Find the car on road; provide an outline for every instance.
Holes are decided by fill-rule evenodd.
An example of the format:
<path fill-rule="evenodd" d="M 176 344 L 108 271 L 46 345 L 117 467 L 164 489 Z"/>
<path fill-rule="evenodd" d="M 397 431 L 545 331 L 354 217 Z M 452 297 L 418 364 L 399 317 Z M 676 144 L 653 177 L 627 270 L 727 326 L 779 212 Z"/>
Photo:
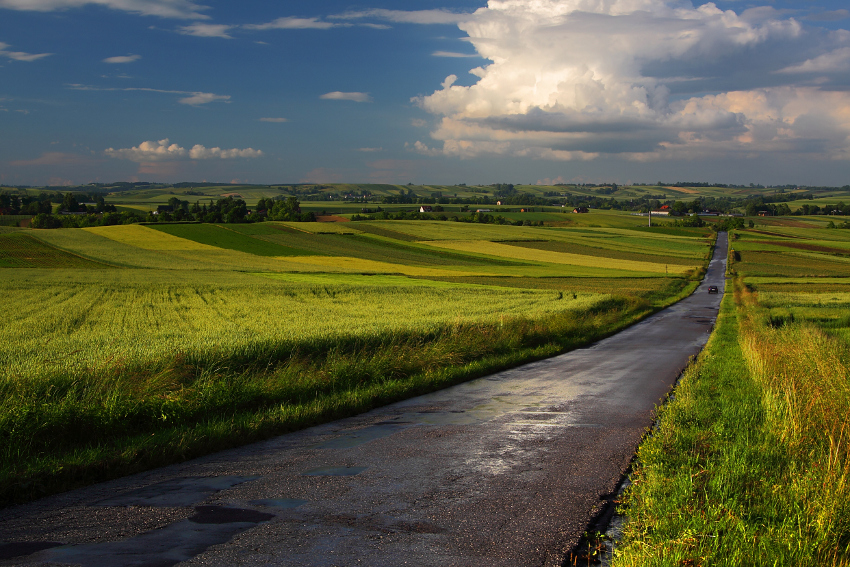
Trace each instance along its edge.
<path fill-rule="evenodd" d="M 708 293 L 717 293 L 719 292 L 718 287 L 719 286 L 713 285 L 712 285 L 708 287 Z"/>

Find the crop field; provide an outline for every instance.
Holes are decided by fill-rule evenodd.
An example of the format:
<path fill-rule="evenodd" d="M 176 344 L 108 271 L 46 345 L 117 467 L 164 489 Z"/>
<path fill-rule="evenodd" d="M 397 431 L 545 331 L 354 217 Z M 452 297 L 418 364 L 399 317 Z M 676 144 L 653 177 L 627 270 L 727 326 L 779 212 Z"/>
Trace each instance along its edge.
<path fill-rule="evenodd" d="M 183 459 L 342 416 L 572 348 L 613 332 L 693 290 L 709 251 L 710 238 L 623 229 L 516 227 L 421 221 L 375 221 L 335 230 L 309 223 L 123 225 L 83 229 L 8 229 L 0 233 L 0 292 L 14 314 L 0 323 L 0 503 L 8 503 Z M 659 261 L 669 257 L 669 270 Z"/>
<path fill-rule="evenodd" d="M 70 268 L 96 268 L 104 266 L 56 248 L 23 232 L 11 232 L 9 233 L 0 233 L 0 268 L 53 268 L 57 269 Z"/>

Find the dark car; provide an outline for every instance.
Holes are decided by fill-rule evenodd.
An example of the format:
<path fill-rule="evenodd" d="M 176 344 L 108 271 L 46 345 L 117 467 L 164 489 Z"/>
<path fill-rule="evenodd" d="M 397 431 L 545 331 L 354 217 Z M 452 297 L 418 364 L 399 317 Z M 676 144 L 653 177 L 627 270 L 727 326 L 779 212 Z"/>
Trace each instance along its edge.
<path fill-rule="evenodd" d="M 717 293 L 719 292 L 718 287 L 719 286 L 712 285 L 708 287 L 708 293 Z"/>

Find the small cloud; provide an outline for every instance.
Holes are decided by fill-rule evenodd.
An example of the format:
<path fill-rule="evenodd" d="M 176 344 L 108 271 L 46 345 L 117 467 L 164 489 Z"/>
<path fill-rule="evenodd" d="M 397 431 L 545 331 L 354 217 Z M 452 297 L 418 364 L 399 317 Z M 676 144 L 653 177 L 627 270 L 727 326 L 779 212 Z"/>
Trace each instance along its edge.
<path fill-rule="evenodd" d="M 436 51 L 431 54 L 435 57 L 456 58 L 470 58 L 481 57 L 477 54 L 468 54 L 455 52 L 443 51 Z"/>
<path fill-rule="evenodd" d="M 4 57 L 18 61 L 31 62 L 52 55 L 51 53 L 31 54 L 23 52 L 9 51 L 6 49 L 11 45 L 1 42 L 0 43 L 0 57 Z M 2 6 L 2 0 L 0 0 L 0 6 Z"/>
<path fill-rule="evenodd" d="M 322 94 L 319 99 L 330 100 L 347 100 L 357 102 L 371 102 L 372 99 L 368 93 L 358 92 L 345 92 L 336 91 Z"/>
<path fill-rule="evenodd" d="M 191 94 L 192 95 L 178 100 L 179 103 L 195 106 L 206 104 L 213 102 L 228 102 L 231 97 L 230 95 L 219 95 L 211 93 L 196 92 Z"/>
<path fill-rule="evenodd" d="M 282 17 L 272 21 L 261 24 L 248 24 L 241 26 L 245 29 L 257 30 L 280 29 L 329 29 L 334 27 L 338 27 L 342 24 L 321 21 L 317 18 Z"/>
<path fill-rule="evenodd" d="M 81 7 L 90 4 L 95 4 L 109 8 L 143 15 L 182 19 L 205 19 L 210 17 L 199 13 L 209 7 L 194 3 L 190 0 L 0 0 L 0 8 L 26 11 L 49 12 Z"/>
<path fill-rule="evenodd" d="M 124 64 L 133 62 L 141 59 L 141 55 L 131 54 L 130 55 L 109 57 L 102 60 L 102 62 L 112 64 Z"/>
<path fill-rule="evenodd" d="M 417 127 L 425 127 L 429 124 L 426 120 L 420 119 L 413 119 L 411 122 L 412 126 Z"/>
<path fill-rule="evenodd" d="M 196 160 L 217 159 L 250 158 L 254 158 L 261 157 L 264 153 L 260 150 L 254 150 L 253 148 L 239 149 L 235 148 L 231 149 L 222 149 L 218 147 L 207 148 L 197 143 L 189 152 L 189 157 Z"/>
<path fill-rule="evenodd" d="M 279 123 L 288 122 L 288 118 L 278 117 L 264 117 L 259 119 L 259 121 L 264 122 L 275 123 Z"/>
<path fill-rule="evenodd" d="M 382 9 L 368 9 L 370 10 L 353 11 L 331 16 L 330 17 L 334 19 L 343 19 L 347 20 L 367 18 L 373 18 L 398 23 L 429 24 L 456 24 L 468 20 L 472 14 L 466 13 L 459 13 L 441 9 L 410 11 Z"/>
<path fill-rule="evenodd" d="M 232 36 L 227 33 L 235 26 L 222 24 L 208 24 L 198 22 L 178 29 L 178 33 L 185 35 L 200 37 L 214 37 L 228 39 L 232 39 Z"/>
<path fill-rule="evenodd" d="M 796 65 L 787 67 L 776 72 L 780 73 L 817 73 L 842 72 L 850 70 L 850 47 L 845 47 L 819 56 Z"/>
<path fill-rule="evenodd" d="M 837 9 L 839 10 L 821 12 L 807 15 L 804 19 L 811 21 L 838 21 L 850 18 L 850 10 L 844 9 Z"/>
<path fill-rule="evenodd" d="M 230 149 L 223 149 L 218 147 L 208 148 L 197 143 L 189 151 L 166 138 L 158 141 L 146 141 L 134 147 L 121 149 L 108 148 L 103 153 L 109 157 L 120 159 L 125 159 L 139 163 L 148 164 L 155 162 L 178 161 L 187 159 L 198 160 L 246 158 L 257 158 L 263 155 L 263 151 L 250 148 L 240 149 L 236 148 Z"/>
<path fill-rule="evenodd" d="M 30 111 L 26 109 L 19 109 L 15 111 L 17 112 L 26 115 L 30 114 Z"/>
<path fill-rule="evenodd" d="M 369 153 L 381 152 L 383 149 L 382 147 L 378 147 L 374 148 L 370 147 L 361 147 L 363 148 L 358 148 L 358 150 L 357 151 Z"/>
<path fill-rule="evenodd" d="M 187 151 L 182 147 L 177 144 L 170 144 L 168 138 L 157 141 L 146 141 L 135 147 L 120 149 L 107 148 L 103 153 L 109 157 L 120 159 L 125 159 L 140 163 L 158 161 L 170 161 L 187 157 Z"/>
<path fill-rule="evenodd" d="M 160 89 L 145 87 L 100 87 L 81 84 L 66 84 L 67 88 L 74 90 L 85 91 L 115 91 L 130 92 L 134 91 L 182 95 L 189 95 L 178 100 L 178 103 L 196 106 L 213 102 L 230 102 L 231 95 L 219 95 L 212 93 Z"/>

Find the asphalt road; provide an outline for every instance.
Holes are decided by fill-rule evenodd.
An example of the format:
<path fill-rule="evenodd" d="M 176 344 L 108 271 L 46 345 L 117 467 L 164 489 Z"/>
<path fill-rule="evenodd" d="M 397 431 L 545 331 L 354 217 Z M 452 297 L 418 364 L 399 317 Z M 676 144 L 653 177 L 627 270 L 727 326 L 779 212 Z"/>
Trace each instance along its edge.
<path fill-rule="evenodd" d="M 185 561 L 186 565 L 389 566 L 560 566 L 607 494 L 614 490 L 647 427 L 653 423 L 653 408 L 666 396 L 683 368 L 707 341 L 719 307 L 724 282 L 726 235 L 722 234 L 704 282 L 692 296 L 616 335 L 591 346 L 329 424 L 184 463 L 51 497 L 34 503 L 0 511 L 0 564 L 71 564 L 102 567 L 140 565 L 163 567 Z M 708 285 L 718 285 L 721 294 L 707 294 Z"/>

